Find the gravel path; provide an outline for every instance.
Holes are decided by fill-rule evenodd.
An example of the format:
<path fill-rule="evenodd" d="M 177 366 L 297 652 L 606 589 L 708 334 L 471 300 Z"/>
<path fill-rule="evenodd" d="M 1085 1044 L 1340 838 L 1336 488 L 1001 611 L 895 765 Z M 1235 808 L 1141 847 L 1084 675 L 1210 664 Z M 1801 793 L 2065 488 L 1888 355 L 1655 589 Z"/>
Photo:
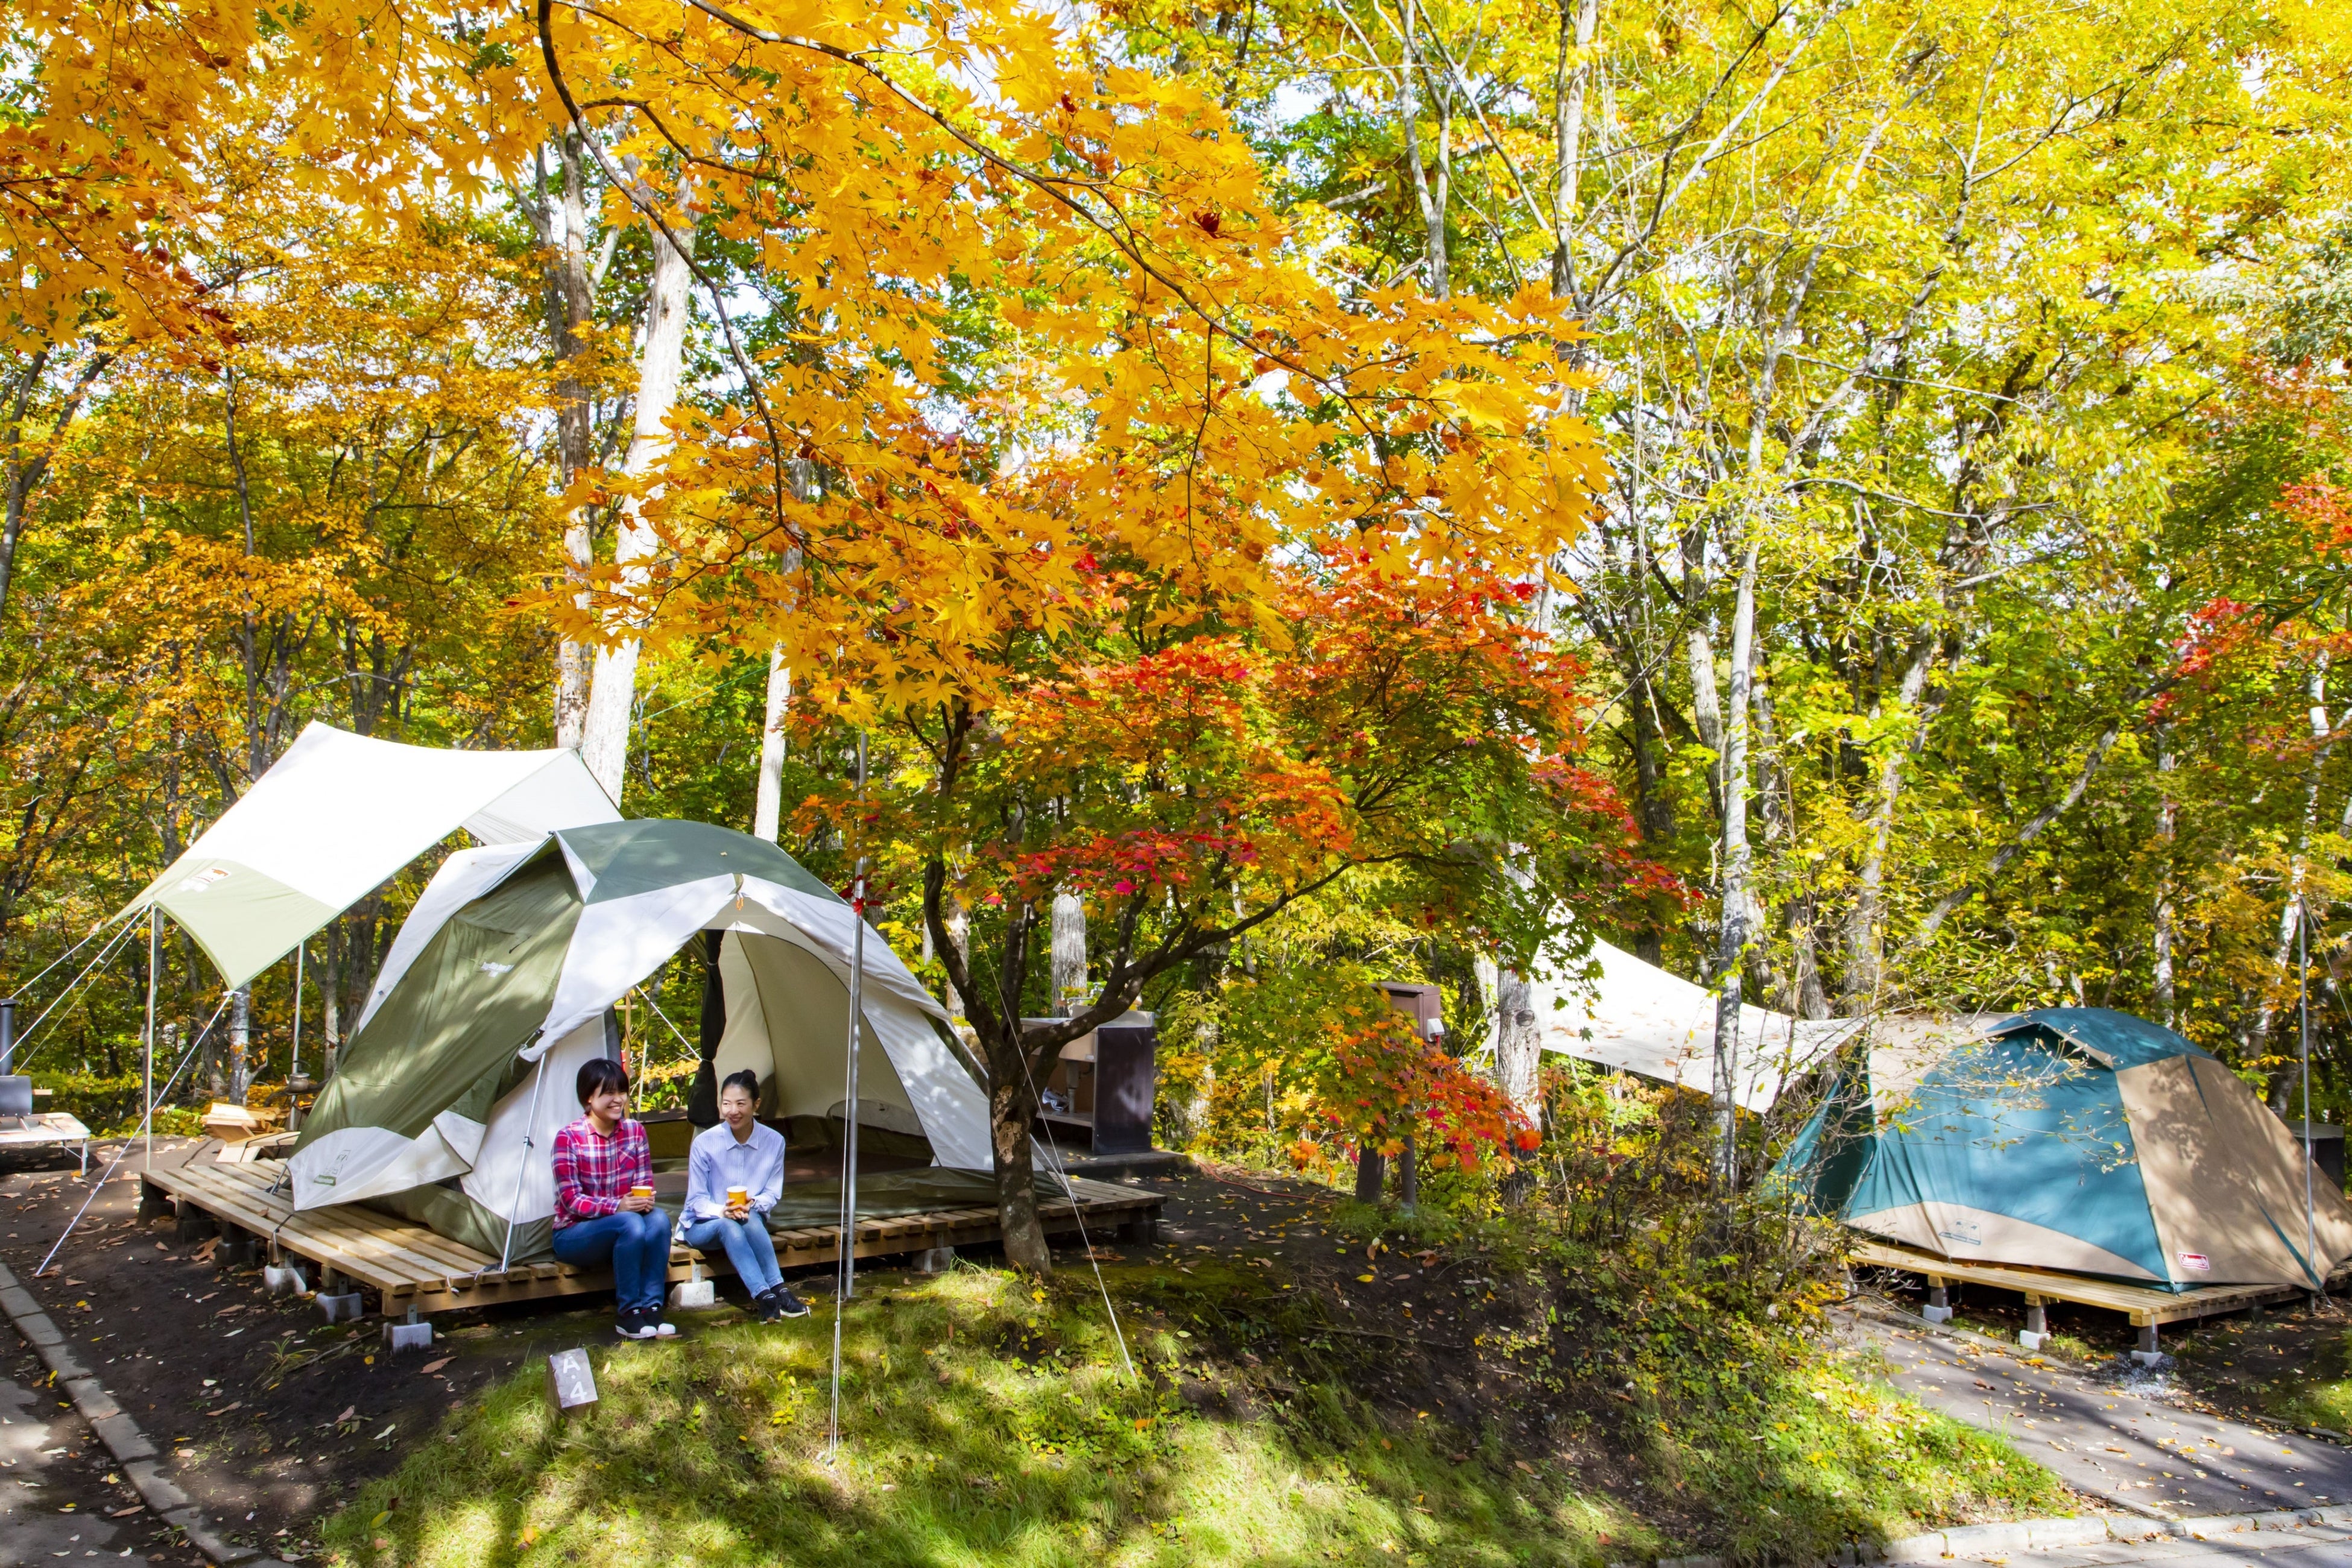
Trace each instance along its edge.
<path fill-rule="evenodd" d="M 1931 1408 L 2005 1436 L 2085 1496 L 2122 1510 L 2158 1517 L 2231 1513 L 2352 1502 L 2352 1449 L 2279 1428 L 2229 1419 L 2188 1407 L 2168 1376 L 2116 1367 L 2084 1368 L 1856 1315 L 1848 1332 L 1885 1357 L 1895 1386 Z"/>
<path fill-rule="evenodd" d="M 105 1483 L 108 1454 L 79 1415 L 29 1379 L 0 1373 L 0 1565 L 15 1568 L 70 1559 L 139 1555 L 149 1534 L 132 1496 L 127 1519 L 116 1521 L 108 1514 L 125 1506 L 124 1488 Z M 195 1562 L 191 1552 L 173 1556 Z"/>
<path fill-rule="evenodd" d="M 2246 1539 L 2203 1542 L 2170 1540 L 2014 1554 L 2006 1560 L 2016 1568 L 2095 1568 L 2109 1564 L 2163 1564 L 2167 1568 L 2253 1568 L 2257 1565 L 2273 1565 L 2277 1568 L 2346 1568 L 2352 1563 L 2352 1534 L 2322 1527 L 2290 1531 L 2250 1533 Z"/>

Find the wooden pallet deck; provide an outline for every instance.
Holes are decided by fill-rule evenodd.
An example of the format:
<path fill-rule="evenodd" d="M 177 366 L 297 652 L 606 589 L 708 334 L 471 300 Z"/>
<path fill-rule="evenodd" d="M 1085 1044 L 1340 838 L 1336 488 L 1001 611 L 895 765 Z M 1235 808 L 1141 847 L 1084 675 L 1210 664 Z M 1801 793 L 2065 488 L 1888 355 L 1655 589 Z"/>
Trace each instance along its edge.
<path fill-rule="evenodd" d="M 402 1219 L 355 1205 L 294 1214 L 289 1195 L 272 1189 L 283 1167 L 276 1162 L 221 1163 L 201 1156 L 182 1165 L 160 1166 L 142 1173 L 149 1205 L 168 1201 L 257 1237 L 263 1247 L 309 1260 L 374 1291 L 385 1315 L 431 1314 L 503 1302 L 593 1294 L 612 1289 L 610 1270 L 584 1270 L 547 1259 L 499 1270 L 499 1259 Z M 994 1209 L 967 1208 L 861 1221 L 856 1226 L 852 1254 L 863 1259 L 1000 1240 L 1001 1232 Z M 1157 1193 L 1076 1177 L 1069 1184 L 1077 1201 L 1040 1202 L 1040 1215 L 1048 1234 L 1068 1234 L 1085 1225 L 1098 1234 L 1155 1221 L 1163 1199 Z M 841 1226 L 835 1225 L 778 1232 L 774 1237 L 780 1265 L 790 1269 L 833 1263 L 839 1258 Z M 705 1255 L 681 1246 L 673 1248 L 669 1277 L 688 1279 L 698 1264 L 706 1274 L 732 1273 L 722 1255 Z"/>
<path fill-rule="evenodd" d="M 1925 1275 L 1934 1288 L 1956 1282 L 1978 1283 L 2023 1294 L 2029 1306 L 2064 1302 L 2123 1312 L 2133 1326 L 2143 1328 L 2201 1318 L 2304 1297 L 2307 1292 L 2301 1288 L 2263 1285 L 2201 1287 L 2179 1293 L 2114 1280 L 2011 1265 L 1977 1264 L 1949 1259 L 1906 1247 L 1882 1242 L 1863 1242 L 1853 1248 L 1854 1262 Z"/>

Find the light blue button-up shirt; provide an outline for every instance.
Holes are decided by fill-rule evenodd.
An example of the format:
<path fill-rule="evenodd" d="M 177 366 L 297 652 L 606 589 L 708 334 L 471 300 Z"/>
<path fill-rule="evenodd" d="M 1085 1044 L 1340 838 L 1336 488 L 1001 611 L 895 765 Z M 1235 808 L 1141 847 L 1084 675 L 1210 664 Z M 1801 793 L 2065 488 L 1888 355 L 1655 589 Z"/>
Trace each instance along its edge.
<path fill-rule="evenodd" d="M 754 1121 L 748 1139 L 739 1141 L 733 1130 L 723 1121 L 698 1133 L 691 1145 L 688 1165 L 688 1189 L 683 1215 L 690 1222 L 717 1218 L 725 1215 L 727 1189 L 739 1186 L 749 1190 L 752 1213 L 765 1215 L 781 1198 L 786 1145 L 783 1136 L 774 1129 Z"/>

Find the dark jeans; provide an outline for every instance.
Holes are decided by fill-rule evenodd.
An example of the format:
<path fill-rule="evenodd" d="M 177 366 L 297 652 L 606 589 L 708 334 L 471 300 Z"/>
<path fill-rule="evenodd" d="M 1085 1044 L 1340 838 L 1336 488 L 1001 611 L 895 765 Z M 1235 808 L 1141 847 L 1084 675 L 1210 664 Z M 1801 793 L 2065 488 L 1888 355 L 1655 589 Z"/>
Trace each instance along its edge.
<path fill-rule="evenodd" d="M 617 1311 L 657 1311 L 663 1304 L 671 1240 L 671 1220 L 658 1208 L 644 1215 L 625 1211 L 575 1223 L 553 1231 L 552 1247 L 558 1261 L 577 1267 L 591 1267 L 610 1262 L 615 1275 Z"/>

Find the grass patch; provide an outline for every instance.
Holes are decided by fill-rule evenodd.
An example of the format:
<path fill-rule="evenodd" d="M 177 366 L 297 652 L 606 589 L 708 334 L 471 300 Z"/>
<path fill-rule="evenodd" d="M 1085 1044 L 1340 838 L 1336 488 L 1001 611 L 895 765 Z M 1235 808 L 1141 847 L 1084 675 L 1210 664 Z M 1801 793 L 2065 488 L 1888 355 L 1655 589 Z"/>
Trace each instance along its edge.
<path fill-rule="evenodd" d="M 1007 1273 L 964 1268 L 936 1279 L 874 1288 L 845 1318 L 844 1449 L 831 1465 L 824 1457 L 830 1322 L 823 1313 L 793 1325 L 709 1327 L 666 1343 L 610 1346 L 595 1352 L 602 1401 L 594 1417 L 565 1423 L 547 1408 L 541 1377 L 526 1372 L 463 1414 L 330 1522 L 323 1537 L 342 1563 L 465 1568 L 572 1563 L 1006 1564 L 1058 1565 L 1411 1562 L 1450 1564 L 1586 1563 L 1658 1550 L 1661 1539 L 1624 1510 L 1547 1475 L 1450 1460 L 1433 1434 L 1391 1428 L 1331 1385 L 1236 1390 L 1206 1363 L 1207 1329 L 1131 1327 L 1140 1379 L 1126 1379 L 1100 1312 L 1077 1290 L 1034 1291 Z"/>
<path fill-rule="evenodd" d="M 1702 1496 L 1719 1524 L 1723 1543 L 1742 1559 L 1822 1561 L 1850 1542 L 1879 1542 L 1933 1527 L 1997 1515 L 2021 1518 L 2071 1511 L 2071 1497 L 2056 1478 L 2001 1439 L 1927 1409 L 1893 1390 L 1868 1363 L 1793 1354 L 1785 1342 L 1757 1335 L 1746 1356 L 1727 1365 L 1685 1371 L 1667 1398 L 1652 1384 L 1647 1468 L 1670 1485 Z"/>
<path fill-rule="evenodd" d="M 1440 1421 L 1381 1415 L 1353 1392 L 1391 1347 L 1332 1332 L 1315 1302 L 1245 1267 L 1209 1258 L 1108 1267 L 1139 1376 L 1127 1379 L 1087 1275 L 1040 1290 L 1005 1272 L 964 1268 L 939 1279 L 877 1281 L 845 1319 L 844 1449 L 825 1458 L 829 1321 L 822 1312 L 795 1325 L 709 1324 L 670 1342 L 596 1349 L 601 1401 L 595 1415 L 565 1423 L 548 1410 L 541 1376 L 528 1370 L 450 1423 L 327 1524 L 322 1539 L 351 1567 L 498 1568 L 581 1563 L 1089 1565 L 1230 1563 L 1601 1564 L 1717 1543 L 1747 1557 L 1801 1558 L 1987 1512 L 2051 1511 L 2066 1500 L 2053 1478 L 2000 1442 L 1910 1404 L 1876 1379 L 1873 1364 L 1827 1357 L 1783 1325 L 1716 1320 L 1689 1356 L 1643 1355 L 1621 1386 L 1577 1388 L 1562 1433 L 1581 1427 L 1643 1479 L 1627 1503 L 1493 1430 L 1475 1438 Z M 1670 1344 L 1654 1321 L 1645 1345 Z"/>
<path fill-rule="evenodd" d="M 2254 1383 L 2263 1408 L 2281 1420 L 2296 1426 L 2323 1428 L 2340 1433 L 2352 1432 L 2352 1331 L 2330 1337 L 2320 1345 L 2306 1368 L 2285 1367 L 2273 1378 Z"/>

